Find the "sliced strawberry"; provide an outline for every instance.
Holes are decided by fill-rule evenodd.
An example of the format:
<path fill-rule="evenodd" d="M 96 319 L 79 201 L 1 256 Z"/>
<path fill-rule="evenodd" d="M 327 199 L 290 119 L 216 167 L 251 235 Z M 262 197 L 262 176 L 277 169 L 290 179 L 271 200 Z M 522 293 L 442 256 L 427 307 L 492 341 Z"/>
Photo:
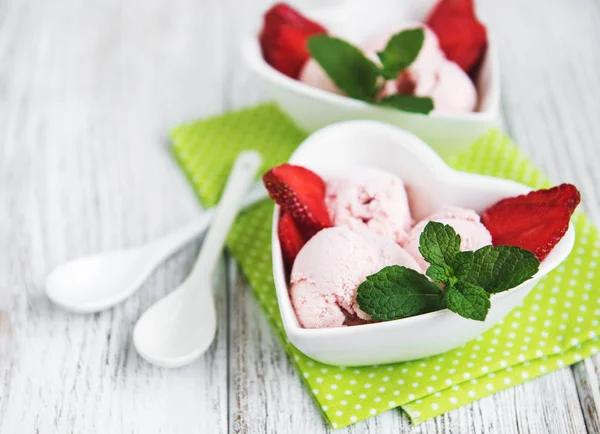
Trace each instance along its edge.
<path fill-rule="evenodd" d="M 448 59 L 457 63 L 465 72 L 470 73 L 484 54 L 487 43 L 487 32 L 485 26 L 479 22 L 475 14 L 473 0 L 440 0 L 425 22 L 437 35 L 442 49 Z"/>
<path fill-rule="evenodd" d="M 537 204 L 560 205 L 565 205 L 572 213 L 581 201 L 581 195 L 577 188 L 571 184 L 564 183 L 562 184 L 548 189 L 533 191 L 527 194 L 504 199 L 497 203 L 496 205 L 521 204 Z"/>
<path fill-rule="evenodd" d="M 525 195 L 504 199 L 487 209 L 482 216 L 482 221 L 492 236 L 493 245 L 513 245 L 532 251 L 539 260 L 543 260 L 566 233 L 569 224 L 570 218 L 580 201 L 580 194 L 576 187 L 569 184 L 565 184 L 549 189 L 535 191 Z"/>
<path fill-rule="evenodd" d="M 283 212 L 279 218 L 278 227 L 278 235 L 286 268 L 290 271 L 296 257 L 306 241 L 305 237 L 301 233 L 294 222 L 294 221 L 289 213 Z"/>
<path fill-rule="evenodd" d="M 325 202 L 325 183 L 317 174 L 303 167 L 288 164 L 284 164 L 271 169 L 263 177 L 263 181 L 272 199 L 278 204 L 290 215 L 299 228 L 305 235 L 310 236 L 324 228 L 332 226 Z"/>
<path fill-rule="evenodd" d="M 290 6 L 284 3 L 278 3 L 266 12 L 264 16 L 264 24 L 259 36 L 259 40 L 264 60 L 280 72 L 293 78 L 297 78 L 303 65 L 310 56 L 307 46 L 308 39 L 315 34 L 326 33 L 326 29 L 319 24 L 306 18 Z"/>

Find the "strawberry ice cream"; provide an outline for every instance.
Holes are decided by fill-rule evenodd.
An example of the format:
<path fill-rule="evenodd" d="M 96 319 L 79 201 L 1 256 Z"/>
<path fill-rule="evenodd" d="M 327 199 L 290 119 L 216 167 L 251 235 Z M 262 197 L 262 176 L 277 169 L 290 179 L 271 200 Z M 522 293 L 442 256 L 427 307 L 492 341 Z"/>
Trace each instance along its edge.
<path fill-rule="evenodd" d="M 290 282 L 290 297 L 300 324 L 306 328 L 342 327 L 347 319 L 355 316 L 363 320 L 370 320 L 369 316 L 358 308 L 356 301 L 357 288 L 367 277 L 390 265 L 401 265 L 422 272 L 417 263 L 409 254 L 390 239 L 376 235 L 366 230 L 352 230 L 346 227 L 334 227 L 319 231 L 315 236 L 308 241 L 299 253 L 293 265 Z"/>
<path fill-rule="evenodd" d="M 421 94 L 414 92 L 418 96 L 430 96 L 434 102 L 434 111 L 439 112 L 452 113 L 471 112 L 475 110 L 477 105 L 477 92 L 473 83 L 467 74 L 454 62 L 445 61 L 437 71 L 437 81 L 433 88 L 429 94 L 425 93 Z"/>
<path fill-rule="evenodd" d="M 410 23 L 395 31 L 380 35 L 367 43 L 364 47 L 365 52 L 375 52 L 383 50 L 392 36 L 396 33 L 403 30 L 420 27 L 424 29 L 425 37 L 422 48 L 414 62 L 399 76 L 396 84 L 399 93 L 433 98 L 434 110 L 438 112 L 470 112 L 475 110 L 477 102 L 477 91 L 469 76 L 455 63 L 447 60 L 440 47 L 438 39 L 434 32 L 427 27 L 419 23 Z"/>
<path fill-rule="evenodd" d="M 330 179 L 326 183 L 326 194 L 325 199 L 328 211 L 334 226 L 345 226 L 351 229 L 367 229 L 377 234 L 388 237 L 399 244 L 405 240 L 412 225 L 407 195 L 403 181 L 391 173 L 373 167 L 357 167 Z"/>
<path fill-rule="evenodd" d="M 434 213 L 428 217 L 422 220 L 412 228 L 406 241 L 403 245 L 404 249 L 416 259 L 419 265 L 423 270 L 427 269 L 429 265 L 424 259 L 419 251 L 419 242 L 420 236 L 428 222 L 435 221 L 452 226 L 456 232 L 461 238 L 461 251 L 467 251 L 476 250 L 487 245 L 492 244 L 492 239 L 490 233 L 480 221 L 480 217 L 475 211 L 456 207 L 446 207 Z"/>

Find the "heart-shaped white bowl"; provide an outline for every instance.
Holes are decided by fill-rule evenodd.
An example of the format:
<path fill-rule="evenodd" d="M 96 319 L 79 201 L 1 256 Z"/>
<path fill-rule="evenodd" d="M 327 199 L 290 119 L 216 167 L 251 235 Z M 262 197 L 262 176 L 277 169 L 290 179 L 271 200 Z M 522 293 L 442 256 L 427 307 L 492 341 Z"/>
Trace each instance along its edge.
<path fill-rule="evenodd" d="M 573 246 L 575 234 L 572 224 L 563 238 L 541 264 L 538 273 L 531 279 L 508 291 L 493 295 L 491 308 L 484 322 L 465 319 L 447 309 L 400 320 L 348 327 L 316 329 L 305 329 L 300 326 L 290 301 L 277 230 L 279 207 L 274 208 L 272 237 L 273 271 L 278 301 L 285 330 L 290 341 L 303 353 L 323 363 L 352 366 L 398 362 L 426 357 L 456 348 L 475 338 L 498 322 L 523 300 L 538 281 L 561 263 L 569 254 Z M 365 120 L 343 122 L 323 128 L 309 136 L 292 155 L 290 163 L 307 167 L 325 178 L 343 168 L 365 165 L 377 167 L 399 176 L 406 183 L 413 216 L 417 221 L 446 205 L 473 209 L 480 213 L 500 199 L 525 193 L 532 190 L 525 185 L 502 179 L 456 171 L 448 166 L 435 152 L 416 136 L 399 128 L 379 122 Z"/>
<path fill-rule="evenodd" d="M 432 113 L 428 115 L 414 114 L 378 106 L 335 94 L 307 85 L 288 77 L 274 69 L 263 59 L 258 42 L 257 32 L 245 39 L 242 50 L 246 63 L 267 85 L 272 96 L 300 127 L 310 132 L 336 122 L 357 119 L 378 120 L 401 127 L 417 135 L 442 155 L 450 155 L 467 147 L 498 122 L 500 99 L 500 75 L 496 47 L 492 38 L 488 35 L 489 42 L 487 51 L 476 80 L 479 97 L 479 112 L 459 114 Z M 387 30 L 393 31 L 405 21 L 423 21 L 436 0 L 374 0 L 367 2 L 363 0 L 348 0 L 333 8 L 304 11 L 307 15 L 326 26 L 331 33 L 356 43 Z"/>

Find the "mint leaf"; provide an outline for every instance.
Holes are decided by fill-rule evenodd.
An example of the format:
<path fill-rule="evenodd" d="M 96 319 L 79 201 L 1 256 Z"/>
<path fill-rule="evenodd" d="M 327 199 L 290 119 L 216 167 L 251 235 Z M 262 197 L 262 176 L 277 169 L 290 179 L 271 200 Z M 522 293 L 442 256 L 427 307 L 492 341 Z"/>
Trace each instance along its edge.
<path fill-rule="evenodd" d="M 452 259 L 451 264 L 452 269 L 456 277 L 464 276 L 473 267 L 474 257 L 475 252 L 471 251 L 466 251 L 464 252 L 460 252 Z"/>
<path fill-rule="evenodd" d="M 311 55 L 319 64 L 339 89 L 346 93 L 350 97 L 368 101 L 374 100 L 378 90 L 377 80 L 379 75 L 377 65 L 365 56 L 361 50 L 343 40 L 323 34 L 319 34 L 310 38 L 307 43 Z"/>
<path fill-rule="evenodd" d="M 473 253 L 473 261 L 471 266 L 460 271 L 455 269 L 456 275 L 461 279 L 483 288 L 490 293 L 495 293 L 504 291 L 517 286 L 530 278 L 538 271 L 540 262 L 531 251 L 512 246 L 486 246 L 474 252 Z"/>
<path fill-rule="evenodd" d="M 491 306 L 490 295 L 486 290 L 470 283 L 459 280 L 454 284 L 446 288 L 446 292 L 444 296 L 444 302 L 446 307 L 450 310 L 466 318 L 480 321 L 484 321 Z"/>
<path fill-rule="evenodd" d="M 405 30 L 396 34 L 391 37 L 383 51 L 377 53 L 383 67 L 381 73 L 387 78 L 394 79 L 401 72 L 411 65 L 417 57 L 423 45 L 425 36 L 423 29 L 419 27 L 414 29 Z"/>
<path fill-rule="evenodd" d="M 447 268 L 451 267 L 453 261 L 460 251 L 460 246 L 461 240 L 459 236 L 450 225 L 446 225 L 438 222 L 429 221 L 420 236 L 420 241 L 419 250 L 425 260 L 431 264 Z"/>
<path fill-rule="evenodd" d="M 423 275 L 411 269 L 396 265 L 386 267 L 369 277 L 358 287 L 356 300 L 362 310 L 369 314 L 373 319 L 384 320 L 391 320 L 409 317 L 441 309 L 442 289 Z"/>
<path fill-rule="evenodd" d="M 402 110 L 408 112 L 414 113 L 427 114 L 433 110 L 434 106 L 432 99 L 427 97 L 420 97 L 408 95 L 395 94 L 378 101 L 378 104 Z"/>
<path fill-rule="evenodd" d="M 430 277 L 434 281 L 441 284 L 445 284 L 449 283 L 452 277 L 450 271 L 448 267 L 443 267 L 435 265 L 430 265 L 426 271 L 426 275 Z"/>

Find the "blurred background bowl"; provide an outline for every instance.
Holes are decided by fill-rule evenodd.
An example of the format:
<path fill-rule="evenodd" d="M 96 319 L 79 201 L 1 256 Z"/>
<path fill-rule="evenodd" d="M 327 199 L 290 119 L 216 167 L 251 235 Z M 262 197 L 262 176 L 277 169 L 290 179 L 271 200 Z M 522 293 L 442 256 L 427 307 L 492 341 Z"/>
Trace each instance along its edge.
<path fill-rule="evenodd" d="M 409 113 L 394 109 L 377 106 L 355 99 L 335 94 L 304 84 L 277 71 L 263 59 L 258 40 L 258 30 L 244 41 L 242 51 L 246 63 L 266 85 L 271 95 L 299 126 L 308 132 L 312 132 L 324 126 L 341 121 L 359 119 L 377 120 L 401 127 L 417 135 L 442 155 L 450 155 L 467 148 L 491 127 L 498 125 L 500 108 L 500 77 L 498 57 L 493 39 L 488 29 L 488 46 L 475 80 L 479 100 L 478 111 L 463 114 L 433 113 L 426 115 Z M 365 40 L 374 35 L 400 27 L 406 21 L 424 21 L 436 0 L 375 0 L 368 2 L 357 0 L 348 0 L 335 6 L 300 11 L 328 28 L 335 35 L 354 43 Z"/>

